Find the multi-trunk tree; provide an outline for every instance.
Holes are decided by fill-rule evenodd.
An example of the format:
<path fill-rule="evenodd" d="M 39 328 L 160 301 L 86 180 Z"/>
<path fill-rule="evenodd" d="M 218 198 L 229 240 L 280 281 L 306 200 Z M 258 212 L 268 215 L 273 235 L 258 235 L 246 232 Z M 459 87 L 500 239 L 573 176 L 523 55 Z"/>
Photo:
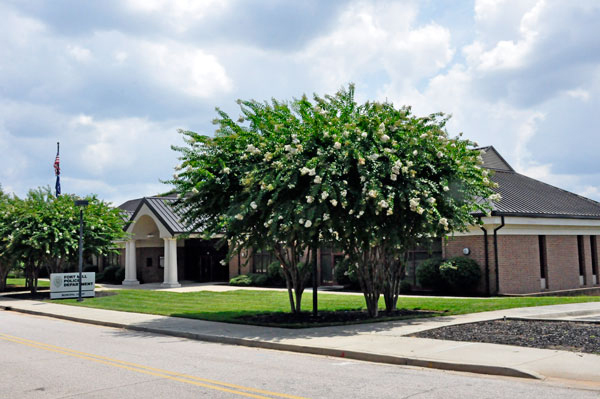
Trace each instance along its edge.
<path fill-rule="evenodd" d="M 11 198 L 0 219 L 0 248 L 4 250 L 0 255 L 2 259 L 24 263 L 28 285 L 35 294 L 37 287 L 37 278 L 41 269 L 45 267 L 49 273 L 61 272 L 69 265 L 76 264 L 78 257 L 79 233 L 79 208 L 73 203 L 77 196 L 65 194 L 55 198 L 47 187 L 29 191 L 25 199 Z M 100 200 L 95 196 L 88 196 L 89 205 L 84 209 L 84 234 L 83 239 L 85 256 L 94 255 L 100 256 L 117 251 L 115 242 L 122 239 L 125 234 L 123 229 L 124 221 L 121 211 Z"/>
<path fill-rule="evenodd" d="M 396 308 L 405 252 L 418 243 L 462 229 L 476 222 L 475 214 L 489 211 L 489 198 L 495 199 L 486 170 L 481 168 L 481 157 L 473 142 L 449 136 L 445 129 L 446 118 L 440 113 L 421 118 L 412 115 L 410 108 L 394 108 L 392 104 L 371 102 L 358 105 L 354 99 L 354 87 L 331 96 L 297 99 L 290 102 L 261 103 L 254 101 L 241 102 L 242 117 L 235 121 L 219 110 L 218 128 L 213 138 L 192 132 L 183 132 L 187 146 L 173 148 L 180 153 L 181 164 L 171 181 L 180 197 L 176 205 L 184 214 L 183 220 L 191 230 L 204 230 L 207 237 L 222 236 L 224 242 L 230 243 L 230 255 L 248 247 L 272 250 L 281 263 L 287 283 L 292 311 L 298 313 L 307 270 L 305 262 L 315 256 L 314 248 L 325 245 L 343 249 L 355 267 L 370 315 L 377 316 L 379 296 L 383 293 L 388 311 Z"/>

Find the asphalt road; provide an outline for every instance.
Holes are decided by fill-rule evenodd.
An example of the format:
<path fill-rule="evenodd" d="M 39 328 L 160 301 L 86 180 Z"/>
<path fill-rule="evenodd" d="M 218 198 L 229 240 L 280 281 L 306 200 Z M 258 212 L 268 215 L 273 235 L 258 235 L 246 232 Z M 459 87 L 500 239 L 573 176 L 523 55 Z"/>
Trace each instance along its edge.
<path fill-rule="evenodd" d="M 474 375 L 363 362 L 201 342 L 190 340 L 77 323 L 4 311 L 0 311 L 0 398 L 196 398 L 407 398 L 512 398 L 600 398 L 600 391 L 568 387 L 554 383 Z"/>

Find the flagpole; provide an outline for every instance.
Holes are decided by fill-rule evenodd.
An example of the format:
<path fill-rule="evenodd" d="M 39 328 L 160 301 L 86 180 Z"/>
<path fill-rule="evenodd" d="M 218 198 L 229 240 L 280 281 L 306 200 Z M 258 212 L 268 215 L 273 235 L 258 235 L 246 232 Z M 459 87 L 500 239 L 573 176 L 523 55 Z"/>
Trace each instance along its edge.
<path fill-rule="evenodd" d="M 60 144 L 61 143 L 57 142 L 57 153 L 54 164 L 55 174 L 56 178 L 55 189 L 56 197 L 57 197 L 61 194 L 60 177 Z"/>

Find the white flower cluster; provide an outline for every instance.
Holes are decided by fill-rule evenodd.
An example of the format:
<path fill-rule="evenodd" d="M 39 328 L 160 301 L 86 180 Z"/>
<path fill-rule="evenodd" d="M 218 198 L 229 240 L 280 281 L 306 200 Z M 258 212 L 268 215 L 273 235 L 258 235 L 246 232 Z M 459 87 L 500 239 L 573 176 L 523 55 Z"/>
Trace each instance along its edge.
<path fill-rule="evenodd" d="M 494 194 L 493 194 L 488 197 L 490 199 L 488 200 L 494 201 L 496 202 L 501 200 L 502 198 L 502 196 L 500 194 L 496 193 Z"/>
<path fill-rule="evenodd" d="M 315 168 L 311 168 L 303 167 L 300 169 L 301 175 L 305 175 L 307 174 L 310 176 L 315 176 L 316 174 L 316 170 Z"/>
<path fill-rule="evenodd" d="M 251 154 L 260 154 L 260 150 L 253 145 L 254 144 L 249 144 L 248 146 L 247 144 L 246 152 L 249 152 Z"/>
<path fill-rule="evenodd" d="M 444 226 L 444 227 L 447 231 L 448 227 L 448 220 L 446 218 L 442 218 L 439 220 L 439 224 Z"/>

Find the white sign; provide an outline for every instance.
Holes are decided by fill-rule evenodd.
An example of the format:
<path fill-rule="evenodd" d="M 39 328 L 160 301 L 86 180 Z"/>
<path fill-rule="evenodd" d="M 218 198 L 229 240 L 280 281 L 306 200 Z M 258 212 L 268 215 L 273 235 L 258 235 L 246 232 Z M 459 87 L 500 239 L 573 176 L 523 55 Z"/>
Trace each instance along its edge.
<path fill-rule="evenodd" d="M 50 275 L 50 299 L 71 298 L 75 298 L 79 296 L 79 273 L 54 273 Z M 84 272 L 82 275 L 82 297 L 95 297 L 95 272 Z"/>

